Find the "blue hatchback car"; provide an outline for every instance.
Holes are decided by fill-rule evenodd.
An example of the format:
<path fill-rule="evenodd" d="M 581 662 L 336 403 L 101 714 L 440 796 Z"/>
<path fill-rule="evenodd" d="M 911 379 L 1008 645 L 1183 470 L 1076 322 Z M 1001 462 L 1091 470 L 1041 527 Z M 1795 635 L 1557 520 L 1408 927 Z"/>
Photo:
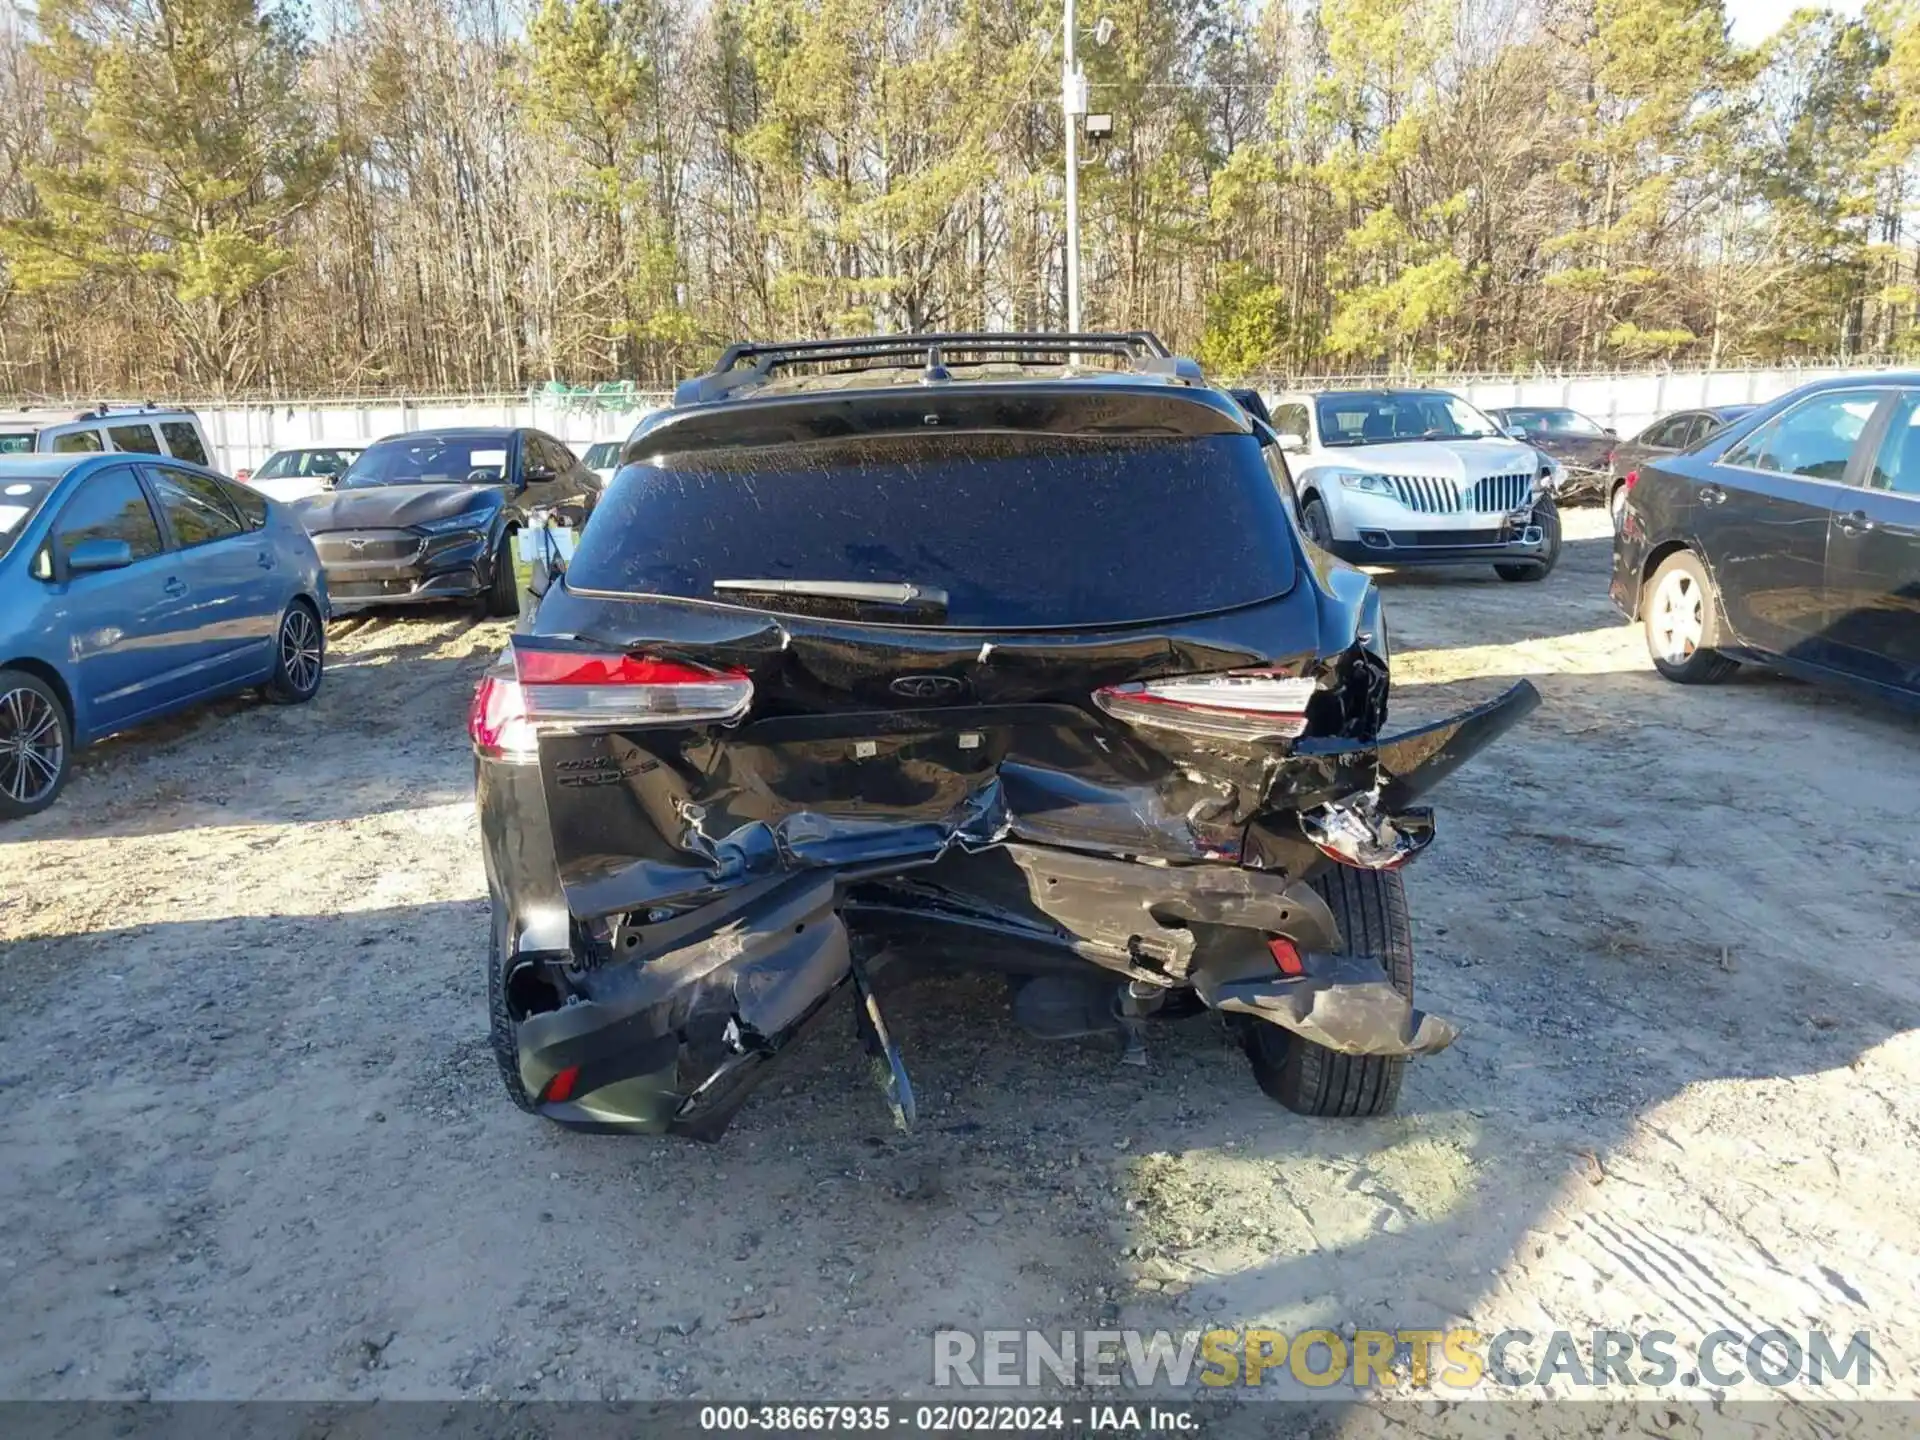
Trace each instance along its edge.
<path fill-rule="evenodd" d="M 322 678 L 328 601 L 318 557 L 303 527 L 275 503 L 202 467 L 156 457 L 95 453 L 0 456 L 0 819 L 29 815 L 53 803 L 66 778 L 76 747 L 208 698 L 257 685 L 277 703 L 302 703 L 317 694 Z"/>

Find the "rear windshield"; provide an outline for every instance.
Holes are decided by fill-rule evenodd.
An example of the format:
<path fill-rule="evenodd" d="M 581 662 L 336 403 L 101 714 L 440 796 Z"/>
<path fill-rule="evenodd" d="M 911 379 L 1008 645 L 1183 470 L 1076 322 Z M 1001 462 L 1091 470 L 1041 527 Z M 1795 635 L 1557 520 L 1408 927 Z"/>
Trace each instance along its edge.
<path fill-rule="evenodd" d="M 1141 439 L 995 433 L 874 437 L 669 455 L 622 470 L 598 505 L 567 574 L 568 588 L 606 593 L 672 595 L 793 612 L 795 605 L 774 594 L 746 600 L 715 589 L 715 581 L 766 580 L 907 584 L 946 592 L 944 617 L 903 616 L 899 623 L 974 628 L 1102 626 L 1205 613 L 1264 600 L 1290 590 L 1294 581 L 1290 521 L 1254 438 L 1240 435 Z"/>

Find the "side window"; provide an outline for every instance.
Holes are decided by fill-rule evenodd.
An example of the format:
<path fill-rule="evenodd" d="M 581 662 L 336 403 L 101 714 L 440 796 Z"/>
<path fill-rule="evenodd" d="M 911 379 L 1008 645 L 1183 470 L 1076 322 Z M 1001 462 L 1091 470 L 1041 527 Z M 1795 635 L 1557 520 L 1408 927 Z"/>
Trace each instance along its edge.
<path fill-rule="evenodd" d="M 237 482 L 230 483 L 223 481 L 218 483 L 221 492 L 249 530 L 257 530 L 263 527 L 268 515 L 267 501 L 262 495 Z"/>
<path fill-rule="evenodd" d="M 121 467 L 90 477 L 62 512 L 56 527 L 56 543 L 63 558 L 80 542 L 91 539 L 124 540 L 136 561 L 162 552 L 162 537 L 146 496 L 131 468 Z"/>
<path fill-rule="evenodd" d="M 557 475 L 564 469 L 558 462 L 557 445 L 544 435 L 528 432 L 523 439 L 523 475 L 528 475 L 537 470 L 548 470 Z"/>
<path fill-rule="evenodd" d="M 159 503 L 177 543 L 182 549 L 242 534 L 244 527 L 220 484 L 210 477 L 170 467 L 154 467 L 151 473 Z"/>
<path fill-rule="evenodd" d="M 578 463 L 577 458 L 566 445 L 550 437 L 542 437 L 551 452 L 557 471 L 566 472 Z"/>
<path fill-rule="evenodd" d="M 1909 391 L 1900 396 L 1884 438 L 1866 480 L 1870 487 L 1899 494 L 1920 497 L 1920 391 Z"/>
<path fill-rule="evenodd" d="M 1687 417 L 1674 442 L 1677 448 L 1684 450 L 1690 449 L 1704 439 L 1712 428 L 1711 418 L 1704 415 L 1695 415 Z"/>
<path fill-rule="evenodd" d="M 1664 448 L 1679 448 L 1680 440 L 1688 423 L 1687 416 L 1678 416 L 1669 418 L 1653 427 L 1643 438 L 1643 444 Z"/>
<path fill-rule="evenodd" d="M 160 423 L 160 429 L 168 450 L 172 456 L 195 464 L 207 466 L 210 462 L 195 425 L 181 421 L 168 421 Z"/>
<path fill-rule="evenodd" d="M 1274 428 L 1277 434 L 1284 436 L 1293 436 L 1304 442 L 1309 439 L 1309 420 L 1306 406 L 1301 404 L 1287 404 L 1280 407 L 1276 414 Z"/>
<path fill-rule="evenodd" d="M 121 452 L 152 454 L 159 455 L 163 452 L 154 435 L 153 426 L 144 422 L 107 427 L 107 434 L 113 448 Z"/>
<path fill-rule="evenodd" d="M 53 441 L 53 451 L 59 453 L 90 453 L 103 451 L 104 447 L 98 432 L 89 429 L 72 431 L 57 435 Z"/>
<path fill-rule="evenodd" d="M 1722 457 L 1722 463 L 1766 471 L 1832 481 L 1843 480 L 1854 449 L 1885 392 L 1876 390 L 1836 391 L 1811 397 L 1753 432 Z"/>

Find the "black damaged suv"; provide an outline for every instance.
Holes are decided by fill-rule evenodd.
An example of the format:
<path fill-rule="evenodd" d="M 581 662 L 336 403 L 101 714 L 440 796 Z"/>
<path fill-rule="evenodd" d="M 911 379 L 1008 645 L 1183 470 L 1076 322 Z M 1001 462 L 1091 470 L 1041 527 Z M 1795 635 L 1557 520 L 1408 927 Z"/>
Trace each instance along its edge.
<path fill-rule="evenodd" d="M 1456 718 L 1387 739 L 1388 644 L 1373 582 L 1304 542 L 1272 432 L 1147 333 L 1098 335 L 924 335 L 736 347 L 635 432 L 575 556 L 476 693 L 470 722 L 493 915 L 488 970 L 495 1049 L 508 1092 L 520 1106 L 577 1128 L 716 1137 L 780 1055 L 815 1024 L 851 1009 L 900 1122 L 912 1123 L 912 1089 L 880 1008 L 900 980 L 948 961 L 1010 974 L 1015 1020 L 1047 1037 L 1107 1033 L 1136 1050 L 1154 1022 L 1215 1007 L 1239 1025 L 1259 1083 L 1290 1109 L 1327 1116 L 1379 1115 L 1393 1106 L 1406 1057 L 1443 1048 L 1454 1027 L 1412 1007 L 1413 948 L 1398 868 L 1433 837 L 1423 794 L 1538 703 L 1529 685 Z"/>

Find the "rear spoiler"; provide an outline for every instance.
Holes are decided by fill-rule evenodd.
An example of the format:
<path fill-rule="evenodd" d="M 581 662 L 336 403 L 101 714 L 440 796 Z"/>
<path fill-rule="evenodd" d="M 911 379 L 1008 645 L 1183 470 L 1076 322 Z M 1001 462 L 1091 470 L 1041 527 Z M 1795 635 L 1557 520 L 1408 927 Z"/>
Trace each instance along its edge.
<path fill-rule="evenodd" d="M 723 405 L 657 412 L 635 430 L 622 451 L 623 465 L 665 454 L 725 446 L 755 447 L 894 434 L 925 434 L 931 428 L 956 431 L 1008 431 L 1083 437 L 1190 437 L 1253 434 L 1246 411 L 1223 393 L 1203 386 L 1171 385 L 1154 381 L 1081 379 L 1052 382 L 1023 381 L 972 383 L 951 388 L 914 386 L 800 392 L 743 398 Z"/>

